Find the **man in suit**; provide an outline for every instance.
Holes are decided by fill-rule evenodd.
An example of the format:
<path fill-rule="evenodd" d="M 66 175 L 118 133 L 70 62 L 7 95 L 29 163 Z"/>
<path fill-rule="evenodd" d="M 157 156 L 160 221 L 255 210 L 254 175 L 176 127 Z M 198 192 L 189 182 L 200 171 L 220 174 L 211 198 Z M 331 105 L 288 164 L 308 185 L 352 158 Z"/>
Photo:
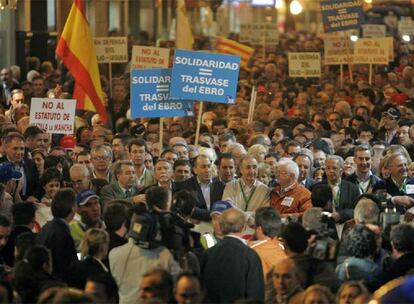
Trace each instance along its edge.
<path fill-rule="evenodd" d="M 352 218 L 353 216 L 353 210 L 355 206 L 359 193 L 358 187 L 354 184 L 346 180 L 342 179 L 343 167 L 343 161 L 342 157 L 335 155 L 329 155 L 326 159 L 325 164 L 327 180 L 320 182 L 322 183 L 315 184 L 315 186 L 321 184 L 328 184 L 332 191 L 333 198 L 332 205 L 332 218 L 338 223 L 342 223 Z"/>
<path fill-rule="evenodd" d="M 369 193 L 373 193 L 373 191 L 376 186 L 381 180 L 380 178 L 371 172 L 372 158 L 372 152 L 370 146 L 366 144 L 363 144 L 356 147 L 354 151 L 354 158 L 356 165 L 356 171 L 345 179 L 357 185 L 360 192 L 360 194 Z"/>
<path fill-rule="evenodd" d="M 247 246 L 246 242 L 242 237 L 242 233 L 246 226 L 246 219 L 244 213 L 234 208 L 231 208 L 223 212 L 220 218 L 220 228 L 224 235 L 223 240 L 205 252 L 202 258 L 201 267 L 202 280 L 206 289 L 206 303 L 232 303 L 236 300 L 242 298 L 248 298 L 259 301 L 263 301 L 264 297 L 264 279 L 261 261 L 257 253 Z"/>
<path fill-rule="evenodd" d="M 177 183 L 173 193 L 177 192 L 183 189 L 189 190 L 195 192 L 196 200 L 196 206 L 192 218 L 203 221 L 211 221 L 210 212 L 211 208 L 215 202 L 221 200 L 225 184 L 217 180 L 212 180 L 212 174 L 211 170 L 212 162 L 206 155 L 199 155 L 195 160 L 193 169 L 195 176 L 183 182 Z"/>
<path fill-rule="evenodd" d="M 66 277 L 68 268 L 71 263 L 78 260 L 74 241 L 71 235 L 69 224 L 74 217 L 76 209 L 76 194 L 73 189 L 65 188 L 57 192 L 54 197 L 51 204 L 51 209 L 54 219 L 44 225 L 39 235 L 39 243 L 47 247 L 52 252 L 53 270 L 53 275 L 61 279 L 65 279 Z"/>
<path fill-rule="evenodd" d="M 388 168 L 390 172 L 390 176 L 375 185 L 374 192 L 377 191 L 385 192 L 389 195 L 387 201 L 395 205 L 396 209 L 399 213 L 408 215 L 411 220 L 414 216 L 409 210 L 414 204 L 414 179 L 408 176 L 408 160 L 404 154 L 397 152 L 390 155 L 388 159 Z M 407 217 L 405 221 L 409 221 Z"/>
<path fill-rule="evenodd" d="M 152 187 L 153 186 L 158 186 L 163 188 L 167 190 L 168 192 L 169 197 L 168 202 L 170 207 L 171 207 L 172 201 L 172 192 L 173 192 L 175 188 L 175 184 L 172 179 L 173 177 L 173 171 L 171 163 L 164 159 L 161 159 L 156 162 L 154 169 L 155 169 L 154 174 L 154 176 L 156 183 L 147 187 L 141 189 L 139 193 L 141 194 L 145 194 L 146 190 Z"/>
<path fill-rule="evenodd" d="M 24 157 L 25 147 L 24 141 L 24 137 L 17 133 L 11 133 L 4 138 L 5 152 L 5 156 L 0 158 L 0 163 L 4 162 L 9 161 L 14 165 L 14 169 L 19 172 L 23 175 L 21 179 L 21 188 L 20 195 L 23 200 L 32 201 L 36 201 L 39 194 L 39 175 L 34 161 L 28 158 Z"/>
<path fill-rule="evenodd" d="M 143 202 L 143 195 L 139 195 L 135 170 L 134 165 L 131 161 L 125 160 L 120 160 L 115 163 L 113 169 L 115 180 L 111 183 L 105 186 L 101 190 L 101 203 L 103 204 L 104 210 L 106 204 L 112 200 L 121 199 L 134 203 Z"/>
<path fill-rule="evenodd" d="M 2 251 L 2 255 L 6 264 L 12 267 L 14 264 L 14 258 L 15 242 L 19 235 L 26 233 L 31 233 L 35 223 L 35 215 L 36 207 L 33 203 L 25 202 L 21 202 L 19 203 L 15 203 L 12 207 L 13 228 L 11 231 L 8 241 L 6 245 Z"/>
<path fill-rule="evenodd" d="M 10 107 L 10 102 L 11 92 L 16 89 L 20 89 L 20 86 L 17 81 L 13 79 L 13 74 L 11 69 L 9 68 L 3 68 L 0 72 L 0 78 L 2 82 L 2 86 L 0 88 L 0 100 L 3 106 L 7 109 Z"/>
<path fill-rule="evenodd" d="M 315 182 L 310 176 L 311 169 L 313 166 L 313 161 L 309 155 L 304 153 L 300 153 L 295 156 L 293 160 L 295 161 L 299 168 L 299 174 L 298 183 L 301 184 L 308 189 L 312 188 L 311 187 Z"/>

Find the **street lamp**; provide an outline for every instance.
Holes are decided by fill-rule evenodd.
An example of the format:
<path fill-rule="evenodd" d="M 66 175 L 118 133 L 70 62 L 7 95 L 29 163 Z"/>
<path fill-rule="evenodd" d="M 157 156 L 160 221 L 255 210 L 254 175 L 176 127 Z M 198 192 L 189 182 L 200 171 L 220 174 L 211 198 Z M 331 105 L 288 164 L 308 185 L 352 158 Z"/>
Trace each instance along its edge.
<path fill-rule="evenodd" d="M 292 15 L 297 15 L 301 13 L 303 9 L 302 5 L 301 4 L 298 0 L 293 0 L 290 4 L 290 11 Z"/>

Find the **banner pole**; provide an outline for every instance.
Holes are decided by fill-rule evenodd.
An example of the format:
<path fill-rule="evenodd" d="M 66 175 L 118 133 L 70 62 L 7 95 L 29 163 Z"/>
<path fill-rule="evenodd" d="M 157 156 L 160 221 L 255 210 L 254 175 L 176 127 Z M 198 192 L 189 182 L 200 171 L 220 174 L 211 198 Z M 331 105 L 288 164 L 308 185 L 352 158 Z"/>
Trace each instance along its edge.
<path fill-rule="evenodd" d="M 343 64 L 340 64 L 340 87 L 343 88 Z"/>
<path fill-rule="evenodd" d="M 164 119 L 162 116 L 160 119 L 160 131 L 159 135 L 160 141 L 160 156 L 163 151 L 163 146 L 164 148 L 163 141 L 164 125 Z"/>
<path fill-rule="evenodd" d="M 372 82 L 372 64 L 369 64 L 369 83 L 371 86 Z"/>
<path fill-rule="evenodd" d="M 200 130 L 202 116 L 203 108 L 203 101 L 200 101 L 199 104 L 198 115 L 197 124 L 195 140 L 195 145 L 199 144 L 198 143 Z"/>
<path fill-rule="evenodd" d="M 253 109 L 253 102 L 255 95 L 256 88 L 254 86 L 252 87 L 250 103 L 249 107 L 248 122 L 249 123 L 250 123 L 252 119 Z"/>

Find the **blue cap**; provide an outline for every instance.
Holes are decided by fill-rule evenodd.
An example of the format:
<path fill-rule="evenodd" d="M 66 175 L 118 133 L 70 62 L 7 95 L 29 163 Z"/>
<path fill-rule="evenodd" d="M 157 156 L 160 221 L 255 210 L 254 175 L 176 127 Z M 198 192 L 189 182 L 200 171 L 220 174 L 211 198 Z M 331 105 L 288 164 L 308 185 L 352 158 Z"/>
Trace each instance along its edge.
<path fill-rule="evenodd" d="M 218 213 L 216 214 L 221 214 L 225 211 L 231 208 L 233 208 L 233 205 L 228 201 L 222 200 L 214 203 L 211 214 Z"/>
<path fill-rule="evenodd" d="M 90 190 L 83 190 L 77 194 L 77 204 L 78 206 L 82 206 L 86 204 L 90 199 L 95 198 L 99 199 L 99 197 L 94 191 Z"/>
<path fill-rule="evenodd" d="M 5 183 L 12 179 L 19 179 L 23 177 L 22 173 L 16 170 L 15 169 L 12 163 L 7 161 L 0 164 L 0 181 L 1 183 Z"/>

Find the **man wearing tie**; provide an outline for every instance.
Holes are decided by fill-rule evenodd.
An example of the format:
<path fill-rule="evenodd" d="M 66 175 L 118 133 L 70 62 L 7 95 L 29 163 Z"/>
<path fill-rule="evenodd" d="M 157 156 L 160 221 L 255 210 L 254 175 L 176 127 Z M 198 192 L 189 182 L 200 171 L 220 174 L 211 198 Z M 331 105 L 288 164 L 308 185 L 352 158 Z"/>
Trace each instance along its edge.
<path fill-rule="evenodd" d="M 137 179 L 134 166 L 132 162 L 127 160 L 123 160 L 115 162 L 113 169 L 115 179 L 112 183 L 105 186 L 101 189 L 101 203 L 103 204 L 103 208 L 110 201 L 118 199 L 122 199 L 133 203 L 137 202 L 141 198 L 138 194 Z"/>

